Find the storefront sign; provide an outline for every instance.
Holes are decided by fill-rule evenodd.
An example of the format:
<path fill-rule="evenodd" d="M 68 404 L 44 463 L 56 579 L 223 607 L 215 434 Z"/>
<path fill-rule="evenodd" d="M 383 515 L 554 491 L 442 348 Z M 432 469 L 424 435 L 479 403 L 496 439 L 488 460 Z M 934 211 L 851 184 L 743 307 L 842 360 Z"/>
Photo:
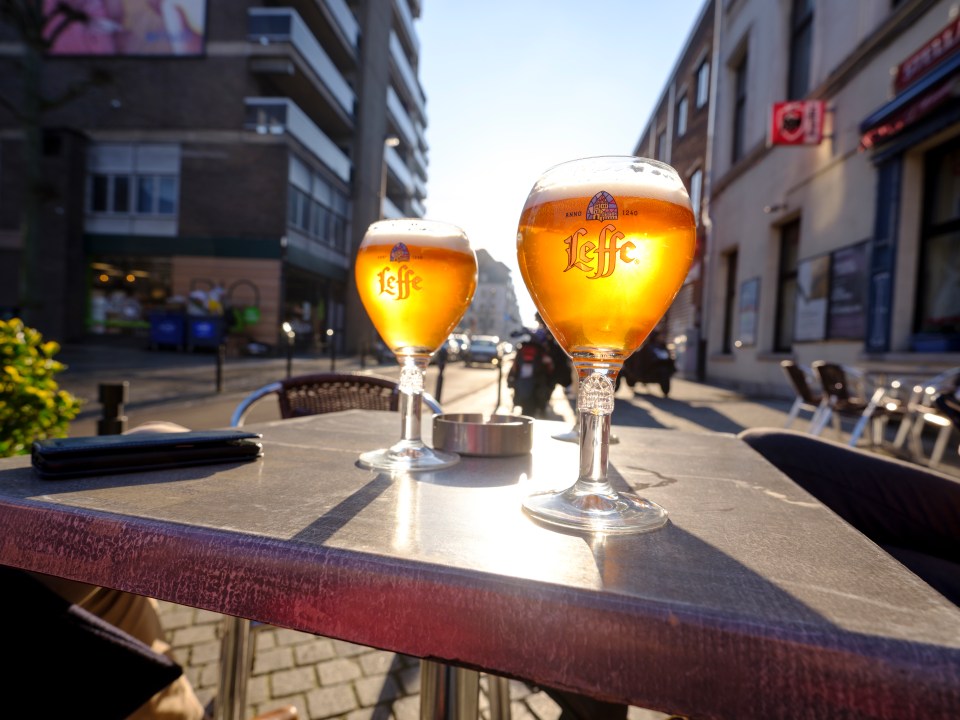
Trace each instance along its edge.
<path fill-rule="evenodd" d="M 825 104 L 823 100 L 810 100 L 808 101 L 791 101 L 774 103 L 771 114 L 770 143 L 774 145 L 818 145 L 823 139 L 823 123 Z"/>
<path fill-rule="evenodd" d="M 894 91 L 898 94 L 925 75 L 931 70 L 960 49 L 960 16 L 958 16 L 913 54 L 897 67 L 894 83 Z"/>

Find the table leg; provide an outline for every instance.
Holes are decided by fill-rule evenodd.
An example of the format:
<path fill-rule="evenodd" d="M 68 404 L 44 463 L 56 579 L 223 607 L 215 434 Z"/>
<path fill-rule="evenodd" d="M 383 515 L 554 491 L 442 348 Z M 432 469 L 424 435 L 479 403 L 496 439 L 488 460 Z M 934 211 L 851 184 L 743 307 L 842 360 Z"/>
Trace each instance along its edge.
<path fill-rule="evenodd" d="M 246 685 L 251 659 L 250 621 L 240 617 L 224 616 L 224 631 L 221 646 L 219 687 L 214 709 L 214 720 L 244 720 L 246 697 Z"/>
<path fill-rule="evenodd" d="M 460 668 L 429 660 L 421 660 L 421 703 L 420 716 L 421 720 L 476 720 L 479 716 L 479 675 L 477 671 Z"/>

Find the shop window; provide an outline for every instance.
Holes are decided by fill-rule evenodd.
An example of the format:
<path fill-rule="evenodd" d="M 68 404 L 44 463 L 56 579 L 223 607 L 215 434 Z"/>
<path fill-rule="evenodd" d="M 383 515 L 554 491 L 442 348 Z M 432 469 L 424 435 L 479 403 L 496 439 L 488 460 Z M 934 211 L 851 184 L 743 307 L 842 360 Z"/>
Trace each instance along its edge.
<path fill-rule="evenodd" d="M 925 201 L 923 230 L 921 239 L 915 327 L 917 333 L 938 335 L 950 340 L 943 348 L 960 345 L 960 142 L 955 142 L 932 151 L 926 157 Z"/>
<path fill-rule="evenodd" d="M 794 335 L 797 297 L 797 276 L 800 229 L 800 219 L 782 225 L 780 232 L 780 244 L 779 269 L 777 287 L 777 303 L 774 333 L 774 352 L 789 352 L 792 348 Z"/>
<path fill-rule="evenodd" d="M 813 0 L 794 0 L 791 11 L 790 26 L 790 48 L 788 82 L 787 90 L 789 99 L 793 100 L 805 97 L 809 90 L 809 82 L 811 61 L 814 5 Z"/>

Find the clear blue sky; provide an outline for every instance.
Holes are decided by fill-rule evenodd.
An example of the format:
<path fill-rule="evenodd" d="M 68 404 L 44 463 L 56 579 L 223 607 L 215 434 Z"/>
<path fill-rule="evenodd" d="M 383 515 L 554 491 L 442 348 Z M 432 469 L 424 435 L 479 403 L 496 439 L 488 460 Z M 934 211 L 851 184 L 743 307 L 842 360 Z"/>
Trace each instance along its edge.
<path fill-rule="evenodd" d="M 560 162 L 584 156 L 631 154 L 705 0 L 617 0 L 594 2 L 579 0 L 424 0 L 417 30 L 421 45 L 420 79 L 427 97 L 429 159 L 426 217 L 455 223 L 465 230 L 475 248 L 483 248 L 513 270 L 523 320 L 531 323 L 534 309 L 517 271 L 515 245 L 517 222 L 527 194 L 540 172 Z"/>

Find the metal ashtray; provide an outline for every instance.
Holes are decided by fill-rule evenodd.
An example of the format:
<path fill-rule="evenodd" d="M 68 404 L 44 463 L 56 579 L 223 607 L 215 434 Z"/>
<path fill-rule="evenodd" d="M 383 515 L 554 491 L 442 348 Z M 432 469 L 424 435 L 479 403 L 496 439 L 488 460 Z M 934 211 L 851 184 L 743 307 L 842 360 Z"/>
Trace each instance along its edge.
<path fill-rule="evenodd" d="M 487 417 L 479 413 L 465 413 L 461 414 L 444 414 L 433 416 L 433 442 L 434 448 L 466 455 L 494 457 L 514 456 L 530 453 L 532 445 L 532 418 L 525 416 L 503 415 L 494 415 Z"/>

